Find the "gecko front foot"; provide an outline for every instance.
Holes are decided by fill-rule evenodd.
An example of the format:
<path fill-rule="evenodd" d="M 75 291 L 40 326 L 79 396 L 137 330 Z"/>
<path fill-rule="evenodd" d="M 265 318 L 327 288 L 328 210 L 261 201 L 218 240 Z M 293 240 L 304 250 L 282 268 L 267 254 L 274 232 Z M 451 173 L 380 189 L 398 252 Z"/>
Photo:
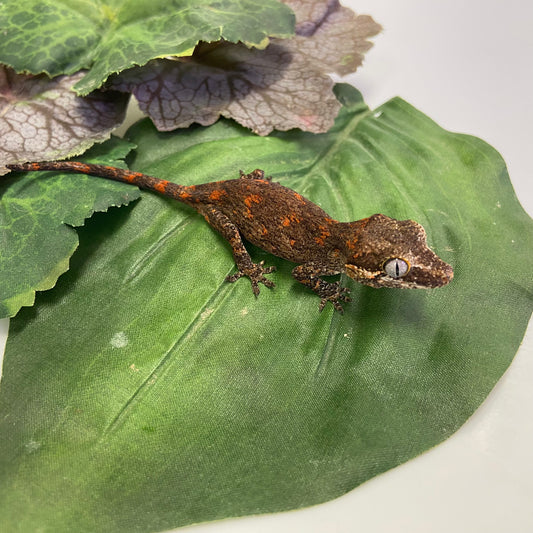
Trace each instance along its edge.
<path fill-rule="evenodd" d="M 252 267 L 248 268 L 240 269 L 235 274 L 225 277 L 226 281 L 233 283 L 243 276 L 248 277 L 251 282 L 254 295 L 257 296 L 260 292 L 259 285 L 257 284 L 261 283 L 270 289 L 275 287 L 274 283 L 263 275 L 276 271 L 276 266 L 264 267 L 264 260 L 259 263 L 257 264 L 252 263 Z"/>
<path fill-rule="evenodd" d="M 322 311 L 326 305 L 328 301 L 331 302 L 335 309 L 342 314 L 344 311 L 342 305 L 338 302 L 349 302 L 352 300 L 349 296 L 350 292 L 348 288 L 342 287 L 340 285 L 340 281 L 336 281 L 338 282 L 330 283 L 324 287 L 322 287 L 320 292 L 321 300 L 319 307 L 319 311 Z"/>

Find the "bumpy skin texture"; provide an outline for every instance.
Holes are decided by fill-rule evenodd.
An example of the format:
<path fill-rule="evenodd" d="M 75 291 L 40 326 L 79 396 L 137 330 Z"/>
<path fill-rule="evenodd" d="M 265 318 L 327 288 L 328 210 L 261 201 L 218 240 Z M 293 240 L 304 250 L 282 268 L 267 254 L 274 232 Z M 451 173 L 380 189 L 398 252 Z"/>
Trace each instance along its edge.
<path fill-rule="evenodd" d="M 344 273 L 359 282 L 374 287 L 433 288 L 445 285 L 453 278 L 453 269 L 428 248 L 424 228 L 412 220 L 399 221 L 380 214 L 349 223 L 338 222 L 316 205 L 292 190 L 265 178 L 263 171 L 258 169 L 249 174 L 242 173 L 239 179 L 212 182 L 194 186 L 185 186 L 142 174 L 112 167 L 74 162 L 43 162 L 12 165 L 8 168 L 17 171 L 36 171 L 47 170 L 76 172 L 130 183 L 175 199 L 193 207 L 230 243 L 238 271 L 225 279 L 231 283 L 244 276 L 249 277 L 255 295 L 259 295 L 259 282 L 270 288 L 275 284 L 266 277 L 275 268 L 253 263 L 242 241 L 242 237 L 270 253 L 298 264 L 292 271 L 294 278 L 321 296 L 320 311 L 329 302 L 342 313 L 341 301 L 349 301 L 348 289 L 340 287 L 340 282 L 328 282 L 319 277 Z"/>

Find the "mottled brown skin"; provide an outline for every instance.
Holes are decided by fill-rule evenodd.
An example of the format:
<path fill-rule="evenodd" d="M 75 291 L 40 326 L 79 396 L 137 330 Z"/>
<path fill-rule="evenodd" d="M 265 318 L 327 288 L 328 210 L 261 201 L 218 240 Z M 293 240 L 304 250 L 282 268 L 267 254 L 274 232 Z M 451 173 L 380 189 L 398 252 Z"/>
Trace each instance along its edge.
<path fill-rule="evenodd" d="M 424 228 L 412 220 L 399 221 L 380 214 L 352 222 L 345 223 L 334 220 L 319 207 L 294 191 L 266 178 L 261 170 L 241 175 L 239 179 L 212 182 L 194 186 L 185 186 L 142 174 L 112 167 L 73 162 L 44 162 L 9 165 L 10 170 L 25 171 L 49 170 L 77 172 L 134 184 L 142 188 L 152 190 L 193 207 L 231 244 L 238 272 L 226 278 L 231 283 L 243 276 L 249 277 L 255 295 L 259 295 L 259 282 L 270 288 L 275 284 L 266 277 L 275 268 L 253 263 L 242 241 L 242 237 L 270 253 L 298 264 L 292 271 L 294 278 L 321 296 L 320 311 L 329 300 L 338 311 L 342 312 L 341 301 L 349 301 L 348 289 L 340 287 L 340 282 L 328 282 L 319 277 L 344 273 L 359 282 L 374 287 L 433 288 L 445 285 L 453 278 L 453 269 L 428 248 Z"/>

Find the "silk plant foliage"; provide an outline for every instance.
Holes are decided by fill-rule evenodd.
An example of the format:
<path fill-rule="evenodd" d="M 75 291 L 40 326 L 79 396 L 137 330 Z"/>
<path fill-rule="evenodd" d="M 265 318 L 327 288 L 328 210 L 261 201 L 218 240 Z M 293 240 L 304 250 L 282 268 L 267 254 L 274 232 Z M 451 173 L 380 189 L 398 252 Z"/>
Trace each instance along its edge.
<path fill-rule="evenodd" d="M 288 37 L 293 33 L 294 17 L 288 8 L 275 0 L 193 0 L 153 0 L 149 1 L 129 0 L 65 0 L 60 2 L 47 0 L 27 0 L 23 3 L 9 0 L 0 4 L 0 25 L 4 30 L 0 36 L 0 61 L 12 67 L 19 72 L 44 73 L 54 76 L 73 73 L 83 69 L 89 69 L 88 74 L 75 87 L 79 95 L 85 95 L 100 87 L 110 75 L 136 65 L 142 65 L 156 57 L 189 55 L 199 41 L 216 41 L 223 39 L 232 42 L 241 41 L 251 46 L 266 46 L 269 36 Z"/>
<path fill-rule="evenodd" d="M 126 71 L 110 80 L 108 87 L 134 94 L 142 111 L 149 116 L 160 131 L 169 131 L 196 122 L 206 126 L 214 123 L 221 115 L 234 120 L 261 135 L 266 135 L 274 129 L 284 131 L 295 128 L 316 133 L 326 132 L 332 125 L 341 106 L 332 91 L 333 83 L 330 73 L 345 75 L 356 71 L 372 44 L 369 39 L 379 33 L 381 27 L 369 16 L 356 14 L 349 9 L 341 6 L 337 0 L 285 0 L 286 4 L 295 10 L 296 18 L 295 36 L 290 39 L 273 38 L 265 49 L 251 48 L 239 43 L 199 44 L 191 56 L 182 60 L 162 59 L 152 61 L 143 67 Z"/>
<path fill-rule="evenodd" d="M 375 290 L 343 280 L 353 291 L 343 316 L 328 308 L 319 314 L 317 297 L 290 277 L 291 264 L 252 248 L 253 258 L 277 266 L 275 290 L 263 289 L 256 300 L 246 279 L 228 285 L 223 278 L 234 269 L 229 245 L 190 208 L 148 192 L 132 205 L 94 216 L 80 231 L 80 248 L 54 290 L 39 295 L 36 305 L 12 319 L 0 392 L 0 519 L 5 530 L 154 532 L 205 520 L 303 507 L 334 498 L 443 441 L 468 419 L 509 365 L 523 335 L 531 312 L 531 278 L 524 266 L 532 243 L 532 224 L 515 197 L 501 156 L 479 139 L 447 132 L 401 99 L 391 100 L 374 112 L 367 109 L 353 89 L 340 85 L 336 91 L 345 108 L 328 134 L 312 135 L 296 131 L 260 138 L 228 121 L 179 133 L 159 134 L 147 120 L 132 127 L 127 138 L 138 146 L 131 168 L 186 184 L 237 177 L 239 169 L 263 168 L 279 181 L 320 204 L 334 217 L 346 221 L 381 212 L 397 218 L 413 218 L 425 226 L 434 249 L 456 269 L 451 285 L 432 291 Z"/>
<path fill-rule="evenodd" d="M 36 291 L 50 289 L 56 284 L 57 278 L 69 268 L 69 261 L 78 245 L 78 236 L 73 227 L 82 225 L 96 211 L 107 211 L 109 207 L 125 205 L 139 197 L 139 191 L 135 188 L 103 181 L 95 187 L 94 180 L 81 176 L 64 175 L 58 179 L 57 175 L 49 173 L 30 173 L 22 179 L 9 175 L 0 178 L 0 236 L 2 247 L 0 255 L 0 318 L 14 316 L 22 306 L 33 305 Z M 133 147 L 131 143 L 115 138 L 101 146 L 96 146 L 84 155 L 85 159 L 94 163 L 125 167 L 124 158 Z"/>
<path fill-rule="evenodd" d="M 83 71 L 71 76 L 60 76 L 51 80 L 45 75 L 34 76 L 26 75 L 17 75 L 12 69 L 0 66 L 0 175 L 7 173 L 6 164 L 58 159 L 74 156 L 83 153 L 96 142 L 101 142 L 108 139 L 112 130 L 121 124 L 124 118 L 129 96 L 112 91 L 96 91 L 83 98 L 76 96 L 72 89 L 75 82 L 83 77 Z"/>
<path fill-rule="evenodd" d="M 97 0 L 30 0 L 23 2 L 8 0 L 0 4 L 0 67 L 0 173 L 5 172 L 4 164 L 66 158 L 81 153 L 94 143 L 108 138 L 110 130 L 120 123 L 130 93 L 134 94 L 141 108 L 161 130 L 167 131 L 194 123 L 213 124 L 221 115 L 233 119 L 263 136 L 274 130 L 288 130 L 296 127 L 306 131 L 325 132 L 331 127 L 340 107 L 333 93 L 332 73 L 343 75 L 354 72 L 361 64 L 365 53 L 372 45 L 369 40 L 382 29 L 370 16 L 357 15 L 334 0 L 264 0 L 201 0 Z"/>

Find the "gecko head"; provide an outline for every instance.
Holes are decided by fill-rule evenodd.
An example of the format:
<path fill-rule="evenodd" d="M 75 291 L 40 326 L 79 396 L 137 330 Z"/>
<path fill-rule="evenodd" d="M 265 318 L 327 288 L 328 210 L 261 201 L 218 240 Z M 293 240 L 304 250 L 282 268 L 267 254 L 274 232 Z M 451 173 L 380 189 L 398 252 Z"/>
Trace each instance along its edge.
<path fill-rule="evenodd" d="M 434 288 L 443 286 L 450 282 L 453 277 L 453 269 L 433 252 L 427 245 L 426 232 L 421 225 L 411 220 L 399 221 L 378 213 L 368 218 L 352 223 L 354 238 L 346 243 L 354 252 L 347 254 L 346 269 L 347 274 L 360 283 L 374 287 L 421 288 Z"/>

